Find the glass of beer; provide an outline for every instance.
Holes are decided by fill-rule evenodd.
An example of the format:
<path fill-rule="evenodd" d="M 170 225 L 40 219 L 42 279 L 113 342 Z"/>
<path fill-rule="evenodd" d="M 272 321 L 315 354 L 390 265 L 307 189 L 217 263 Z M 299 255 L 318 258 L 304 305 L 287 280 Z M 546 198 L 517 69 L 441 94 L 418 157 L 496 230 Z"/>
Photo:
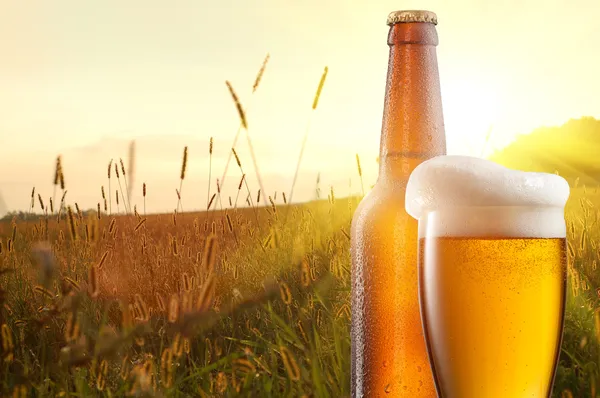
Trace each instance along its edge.
<path fill-rule="evenodd" d="M 564 208 L 569 195 L 569 184 L 556 174 L 530 173 L 507 169 L 490 161 L 477 158 L 457 156 L 439 156 L 423 163 L 414 170 L 409 180 L 406 193 L 406 211 L 419 221 L 419 294 L 421 315 L 429 358 L 439 396 L 453 398 L 487 397 L 550 397 L 559 356 L 562 334 L 567 270 Z"/>

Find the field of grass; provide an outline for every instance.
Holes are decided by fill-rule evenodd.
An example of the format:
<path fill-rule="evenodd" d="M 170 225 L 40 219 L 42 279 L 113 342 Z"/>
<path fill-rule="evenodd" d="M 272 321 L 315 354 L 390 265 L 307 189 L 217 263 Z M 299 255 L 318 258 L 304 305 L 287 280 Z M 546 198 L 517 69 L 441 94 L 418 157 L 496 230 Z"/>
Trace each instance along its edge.
<path fill-rule="evenodd" d="M 350 266 L 348 229 L 357 198 L 330 199 L 293 207 L 280 203 L 268 208 L 141 216 L 80 215 L 74 210 L 60 217 L 48 216 L 38 220 L 0 223 L 1 250 L 0 263 L 2 355 L 0 383 L 1 395 L 31 396 L 119 396 L 130 394 L 153 396 L 349 396 L 350 342 Z M 575 188 L 568 207 L 570 278 L 564 341 L 554 396 L 595 397 L 599 379 L 600 311 L 595 311 L 600 295 L 600 277 L 595 270 L 600 259 L 597 230 L 600 211 L 594 204 L 600 197 L 598 191 Z"/>
<path fill-rule="evenodd" d="M 129 215 L 111 215 L 104 211 L 85 214 L 70 206 L 59 212 L 49 209 L 28 220 L 15 219 L 0 223 L 0 327 L 1 331 L 0 390 L 1 396 L 231 396 L 348 397 L 350 393 L 350 281 L 349 230 L 351 218 L 360 198 L 336 198 L 332 190 L 327 199 L 300 205 L 287 205 L 285 197 L 270 196 L 268 207 L 215 206 L 209 212 L 144 215 L 132 210 Z M 567 208 L 569 267 L 569 284 L 564 339 L 553 397 L 596 397 L 600 382 L 600 274 L 596 271 L 600 258 L 598 224 L 600 217 L 600 193 L 598 189 L 574 186 Z"/>
<path fill-rule="evenodd" d="M 0 223 L 2 250 L 0 256 L 0 322 L 2 330 L 2 361 L 0 365 L 0 395 L 29 396 L 34 390 L 37 396 L 120 396 L 128 393 L 155 396 L 349 396 L 349 384 L 349 223 L 357 198 L 338 200 L 330 196 L 329 200 L 289 207 L 273 198 L 272 207 L 233 209 L 222 211 L 141 216 L 84 215 L 72 209 L 61 216 L 51 214 L 35 220 Z"/>

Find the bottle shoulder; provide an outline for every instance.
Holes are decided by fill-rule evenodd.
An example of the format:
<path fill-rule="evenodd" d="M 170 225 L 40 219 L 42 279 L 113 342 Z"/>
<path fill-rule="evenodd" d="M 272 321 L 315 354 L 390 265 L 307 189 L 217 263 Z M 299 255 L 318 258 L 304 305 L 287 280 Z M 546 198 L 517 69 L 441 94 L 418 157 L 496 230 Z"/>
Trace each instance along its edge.
<path fill-rule="evenodd" d="M 381 184 L 376 186 L 364 197 L 355 210 L 352 221 L 353 227 L 357 224 L 361 224 L 371 222 L 375 220 L 388 219 L 397 221 L 403 218 L 412 218 L 406 213 L 405 206 L 405 186 L 395 186 L 391 184 Z"/>

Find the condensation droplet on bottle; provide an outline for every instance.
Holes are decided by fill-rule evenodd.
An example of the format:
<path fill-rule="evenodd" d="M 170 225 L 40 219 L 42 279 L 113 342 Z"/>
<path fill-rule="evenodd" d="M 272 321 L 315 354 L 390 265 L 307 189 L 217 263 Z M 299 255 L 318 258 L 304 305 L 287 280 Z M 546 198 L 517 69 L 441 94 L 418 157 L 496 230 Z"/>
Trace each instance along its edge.
<path fill-rule="evenodd" d="M 383 366 L 383 368 L 387 368 L 388 364 L 388 361 L 386 360 L 384 360 L 382 364 Z"/>
<path fill-rule="evenodd" d="M 391 384 L 388 383 L 385 387 L 384 392 L 385 390 L 385 393 L 389 394 L 392 390 Z"/>

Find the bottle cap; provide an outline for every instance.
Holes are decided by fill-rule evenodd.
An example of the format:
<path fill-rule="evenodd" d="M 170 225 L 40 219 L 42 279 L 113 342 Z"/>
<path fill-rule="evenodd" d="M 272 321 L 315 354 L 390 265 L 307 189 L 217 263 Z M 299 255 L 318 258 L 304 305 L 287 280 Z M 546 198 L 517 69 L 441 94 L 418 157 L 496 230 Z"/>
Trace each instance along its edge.
<path fill-rule="evenodd" d="M 424 23 L 431 23 L 437 26 L 437 15 L 433 12 L 422 10 L 402 10 L 400 11 L 395 11 L 390 13 L 387 18 L 387 25 L 390 26 L 394 25 L 398 23 L 413 23 L 417 22 Z"/>

